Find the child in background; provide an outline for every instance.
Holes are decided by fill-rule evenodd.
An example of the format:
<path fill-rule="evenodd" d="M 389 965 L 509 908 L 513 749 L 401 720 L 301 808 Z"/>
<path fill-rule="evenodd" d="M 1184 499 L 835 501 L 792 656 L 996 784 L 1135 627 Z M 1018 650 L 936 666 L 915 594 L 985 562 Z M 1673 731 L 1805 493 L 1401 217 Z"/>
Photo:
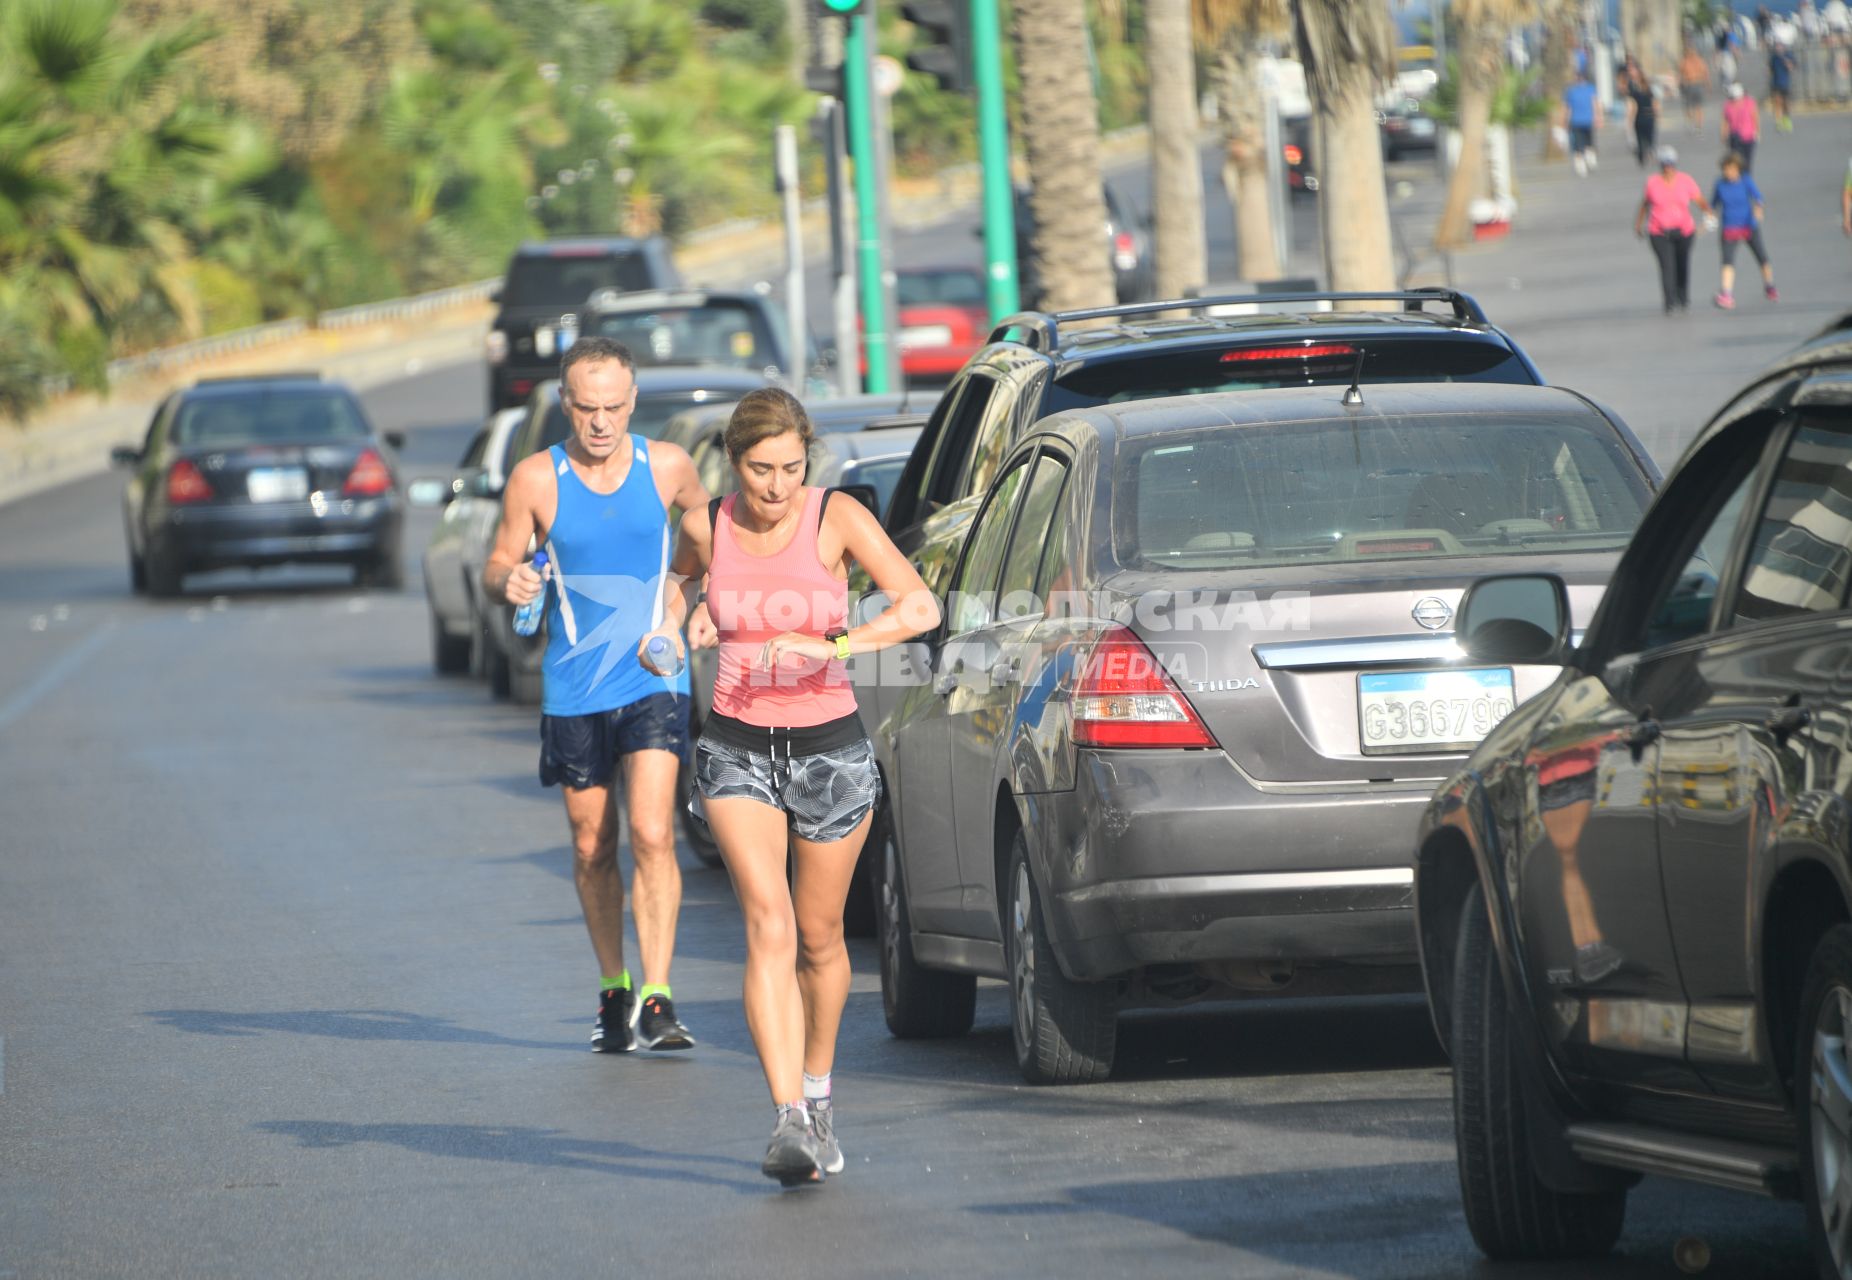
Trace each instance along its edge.
<path fill-rule="evenodd" d="M 1721 160 L 1721 173 L 1713 189 L 1711 201 L 1721 225 L 1721 287 L 1713 302 L 1721 309 L 1733 309 L 1734 257 L 1739 246 L 1746 244 L 1760 266 L 1767 300 L 1776 302 L 1779 296 L 1773 280 L 1773 271 L 1760 234 L 1763 205 L 1762 195 L 1753 177 L 1744 173 L 1740 157 L 1732 151 Z"/>

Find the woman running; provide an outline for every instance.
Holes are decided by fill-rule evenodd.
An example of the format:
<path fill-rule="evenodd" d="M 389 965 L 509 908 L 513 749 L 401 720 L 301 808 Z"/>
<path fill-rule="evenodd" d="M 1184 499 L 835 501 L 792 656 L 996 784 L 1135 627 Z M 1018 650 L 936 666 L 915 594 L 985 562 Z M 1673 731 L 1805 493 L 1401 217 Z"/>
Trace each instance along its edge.
<path fill-rule="evenodd" d="M 784 390 L 769 388 L 746 394 L 731 415 L 724 441 L 740 491 L 684 515 L 672 570 L 682 585 L 666 599 L 664 625 L 643 639 L 638 653 L 653 670 L 649 644 L 658 637 L 681 654 L 680 626 L 703 572 L 708 576 L 707 603 L 721 643 L 712 708 L 695 751 L 699 800 L 735 886 L 746 928 L 745 1010 L 777 1116 L 762 1172 L 787 1186 L 818 1180 L 845 1167 L 832 1116 L 831 1073 L 837 1033 L 851 980 L 842 922 L 847 891 L 879 797 L 879 778 L 844 664 L 850 656 L 896 645 L 938 625 L 939 609 L 918 574 L 860 502 L 803 484 L 814 430 L 798 400 Z M 847 629 L 847 575 L 851 560 L 862 565 L 892 604 L 872 621 Z M 787 881 L 787 849 L 795 874 Z"/>

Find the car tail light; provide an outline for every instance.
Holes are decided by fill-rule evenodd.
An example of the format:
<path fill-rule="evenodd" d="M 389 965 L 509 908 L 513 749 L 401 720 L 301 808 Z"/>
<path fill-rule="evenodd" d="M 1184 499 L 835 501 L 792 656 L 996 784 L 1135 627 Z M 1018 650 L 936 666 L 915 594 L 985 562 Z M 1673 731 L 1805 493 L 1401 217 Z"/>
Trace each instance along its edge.
<path fill-rule="evenodd" d="M 1112 626 L 1097 640 L 1083 667 L 1073 697 L 1073 732 L 1076 745 L 1103 747 L 1214 747 L 1218 745 L 1197 713 L 1150 648 L 1125 626 Z"/>
<path fill-rule="evenodd" d="M 1303 152 L 1297 145 L 1286 144 L 1283 149 L 1284 158 L 1287 164 L 1293 166 L 1299 165 L 1303 159 Z"/>
<path fill-rule="evenodd" d="M 344 496 L 376 496 L 389 491 L 392 487 L 392 476 L 383 459 L 376 450 L 367 447 L 359 456 L 344 483 L 342 491 Z"/>
<path fill-rule="evenodd" d="M 1115 234 L 1113 242 L 1114 250 L 1114 263 L 1118 270 L 1130 270 L 1137 266 L 1137 258 L 1135 242 L 1133 237 L 1129 232 L 1121 231 Z"/>
<path fill-rule="evenodd" d="M 1219 358 L 1219 362 L 1224 364 L 1259 361 L 1326 358 L 1355 355 L 1357 349 L 1347 344 L 1309 344 L 1296 346 L 1277 346 L 1240 349 L 1224 352 Z"/>
<path fill-rule="evenodd" d="M 197 466 L 190 460 L 182 459 L 172 464 L 167 479 L 167 501 L 173 505 L 182 505 L 211 500 L 215 495 L 211 486 Z"/>

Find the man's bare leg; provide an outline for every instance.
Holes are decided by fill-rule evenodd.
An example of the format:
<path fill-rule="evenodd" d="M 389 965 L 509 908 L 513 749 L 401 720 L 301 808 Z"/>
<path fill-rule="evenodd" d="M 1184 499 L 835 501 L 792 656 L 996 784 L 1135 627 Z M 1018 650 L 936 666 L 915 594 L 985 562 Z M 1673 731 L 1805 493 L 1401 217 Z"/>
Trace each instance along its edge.
<path fill-rule="evenodd" d="M 634 871 L 631 898 L 645 985 L 668 986 L 682 891 L 682 880 L 675 848 L 674 807 L 680 757 L 673 751 L 650 749 L 627 753 L 621 760 Z"/>
<path fill-rule="evenodd" d="M 572 835 L 575 884 L 602 978 L 615 979 L 624 972 L 624 886 L 617 862 L 617 826 L 610 787 L 568 788 L 563 788 Z"/>

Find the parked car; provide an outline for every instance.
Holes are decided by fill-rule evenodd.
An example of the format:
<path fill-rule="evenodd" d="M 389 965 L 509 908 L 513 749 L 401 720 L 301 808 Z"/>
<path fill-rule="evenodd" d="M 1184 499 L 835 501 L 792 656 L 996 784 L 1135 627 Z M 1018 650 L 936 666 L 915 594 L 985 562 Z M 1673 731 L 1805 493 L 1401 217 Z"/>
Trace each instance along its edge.
<path fill-rule="evenodd" d="M 821 358 L 806 334 L 804 343 L 793 343 L 783 309 L 755 290 L 695 290 L 681 289 L 628 293 L 617 290 L 599 290 L 578 310 L 573 323 L 577 333 L 613 338 L 627 345 L 639 366 L 716 366 L 744 370 L 802 392 Z"/>
<path fill-rule="evenodd" d="M 627 428 L 632 434 L 649 439 L 659 438 L 670 419 L 694 406 L 734 402 L 749 391 L 768 385 L 762 373 L 716 366 L 690 367 L 638 367 L 636 371 L 636 399 Z M 488 675 L 492 694 L 535 706 L 541 699 L 541 663 L 548 633 L 544 623 L 533 636 L 517 636 L 512 629 L 513 607 L 498 603 L 485 612 L 485 633 L 488 643 Z M 527 456 L 565 442 L 571 427 L 560 398 L 560 385 L 556 378 L 538 386 L 531 397 L 522 423 L 517 427 L 507 465 L 507 474 Z"/>
<path fill-rule="evenodd" d="M 512 257 L 496 297 L 499 306 L 485 340 L 490 412 L 523 405 L 538 384 L 555 375 L 561 351 L 560 319 L 579 310 L 593 293 L 607 289 L 630 291 L 679 288 L 681 282 L 666 241 L 659 238 L 573 237 L 522 244 Z"/>
<path fill-rule="evenodd" d="M 1622 423 L 1579 395 L 1555 388 L 1477 384 L 1364 385 L 1360 395 L 1332 386 L 1213 393 L 1072 409 L 1052 415 L 1007 450 L 948 562 L 946 622 L 923 640 L 920 677 L 901 689 L 874 742 L 889 800 L 874 831 L 884 1007 L 896 1036 L 955 1036 L 970 1027 L 977 976 L 1008 981 L 1016 1063 L 1031 1083 L 1083 1083 L 1111 1073 L 1120 1008 L 1242 993 L 1314 994 L 1417 989 L 1407 836 L 1436 779 L 1519 701 L 1549 684 L 1552 667 L 1460 670 L 1446 626 L 1465 584 L 1493 567 L 1560 566 L 1579 614 L 1589 614 L 1657 479 L 1646 453 Z"/>
<path fill-rule="evenodd" d="M 413 481 L 407 495 L 414 506 L 443 506 L 443 513 L 428 542 L 423 557 L 423 577 L 430 613 L 433 665 L 438 674 L 483 673 L 486 661 L 480 579 L 501 513 L 501 496 L 518 425 L 525 419 L 524 409 L 498 411 L 473 437 L 451 478 Z"/>
<path fill-rule="evenodd" d="M 1414 152 L 1434 153 L 1438 132 L 1435 120 L 1424 112 L 1417 99 L 1403 97 L 1381 108 L 1377 114 L 1385 159 L 1395 160 Z"/>
<path fill-rule="evenodd" d="M 1469 666 L 1496 669 L 1560 665 L 1559 678 L 1495 729 L 1432 797 L 1415 842 L 1416 922 L 1430 1005 L 1455 1067 L 1455 1131 L 1466 1218 L 1476 1242 L 1492 1258 L 1597 1256 L 1621 1232 L 1628 1186 L 1647 1173 L 1802 1200 L 1821 1276 L 1843 1277 L 1852 1266 L 1852 1182 L 1852 878 L 1845 823 L 1852 792 L 1852 499 L 1852 315 L 1742 390 L 1697 436 L 1640 526 L 1585 637 L 1578 641 L 1560 577 L 1528 570 L 1475 583 L 1462 605 L 1458 632 Z"/>
<path fill-rule="evenodd" d="M 902 371 L 910 386 L 941 384 L 951 378 L 984 343 L 991 326 L 984 273 L 977 267 L 915 267 L 899 269 L 895 275 L 899 322 L 898 340 Z"/>
<path fill-rule="evenodd" d="M 352 565 L 358 585 L 395 589 L 401 585 L 400 538 L 403 508 L 395 464 L 403 435 L 377 432 L 351 389 L 308 372 L 207 379 L 167 396 L 156 411 L 141 447 L 118 447 L 111 462 L 133 471 L 124 493 L 123 512 L 133 590 L 161 598 L 179 594 L 186 574 L 203 570 L 297 563 Z"/>
<path fill-rule="evenodd" d="M 1103 229 L 1104 245 L 1113 269 L 1116 297 L 1120 303 L 1134 303 L 1150 297 L 1155 288 L 1155 266 L 1151 248 L 1149 216 L 1138 217 L 1109 182 L 1102 185 L 1107 218 Z M 1019 294 L 1025 307 L 1041 307 L 1042 290 L 1033 252 L 1037 231 L 1026 189 L 1018 188 L 1015 193 L 1015 224 L 1017 244 Z"/>

